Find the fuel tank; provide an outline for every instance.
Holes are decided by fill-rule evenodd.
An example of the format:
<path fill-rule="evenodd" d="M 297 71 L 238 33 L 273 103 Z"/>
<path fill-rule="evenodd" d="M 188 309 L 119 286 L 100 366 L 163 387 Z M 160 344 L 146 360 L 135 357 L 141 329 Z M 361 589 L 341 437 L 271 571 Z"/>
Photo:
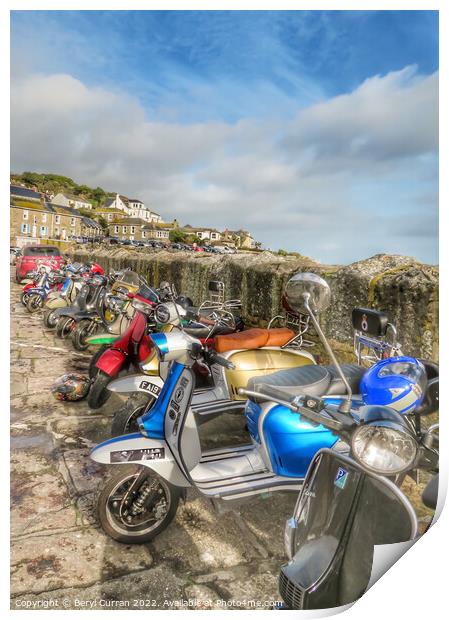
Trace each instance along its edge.
<path fill-rule="evenodd" d="M 338 437 L 322 425 L 314 426 L 299 414 L 284 406 L 276 404 L 270 407 L 264 407 L 248 399 L 245 412 L 249 432 L 254 442 L 265 445 L 269 456 L 273 472 L 281 476 L 304 478 L 311 461 L 318 450 L 322 448 L 330 448 L 338 441 Z"/>
<path fill-rule="evenodd" d="M 225 357 L 234 364 L 235 369 L 231 370 L 227 369 L 224 372 L 230 396 L 234 400 L 246 400 L 246 397 L 238 394 L 239 388 L 246 388 L 249 379 L 255 376 L 261 376 L 271 374 L 279 370 L 291 368 L 316 363 L 313 355 L 308 352 L 303 350 L 287 349 L 281 349 L 278 347 L 266 347 L 262 348 L 249 350 L 240 350 L 226 354 Z"/>

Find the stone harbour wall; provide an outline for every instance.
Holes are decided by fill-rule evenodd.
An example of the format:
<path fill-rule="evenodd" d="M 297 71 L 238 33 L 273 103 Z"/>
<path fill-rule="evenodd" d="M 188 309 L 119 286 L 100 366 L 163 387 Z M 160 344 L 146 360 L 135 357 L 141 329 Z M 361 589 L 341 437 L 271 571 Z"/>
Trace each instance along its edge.
<path fill-rule="evenodd" d="M 73 259 L 81 261 L 95 260 L 107 271 L 129 267 L 146 278 L 150 285 L 157 286 L 165 280 L 175 284 L 177 291 L 192 298 L 196 305 L 206 298 L 209 279 L 218 279 L 225 283 L 227 298 L 239 298 L 242 302 L 242 316 L 248 326 L 266 326 L 268 320 L 280 312 L 282 292 L 288 279 L 296 273 L 310 271 L 318 274 L 329 283 L 332 293 L 332 304 L 321 318 L 323 328 L 341 354 L 349 359 L 352 343 L 351 309 L 356 306 L 372 307 L 386 312 L 398 331 L 398 340 L 403 346 L 404 353 L 438 361 L 438 267 L 420 263 L 416 259 L 397 255 L 379 255 L 345 266 L 320 264 L 308 258 L 280 257 L 268 252 L 222 255 L 168 251 L 153 251 L 115 247 L 98 249 L 74 248 L 70 253 Z"/>

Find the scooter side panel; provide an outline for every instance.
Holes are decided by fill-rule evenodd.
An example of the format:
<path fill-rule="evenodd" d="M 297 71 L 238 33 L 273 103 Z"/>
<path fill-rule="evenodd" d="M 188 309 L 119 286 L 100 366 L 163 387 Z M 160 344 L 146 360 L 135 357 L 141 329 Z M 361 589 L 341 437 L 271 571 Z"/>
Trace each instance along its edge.
<path fill-rule="evenodd" d="M 147 467 L 155 472 L 170 483 L 177 486 L 186 487 L 191 486 L 180 470 L 166 442 L 161 440 L 144 437 L 139 433 L 134 433 L 105 441 L 97 446 L 91 451 L 90 456 L 94 461 L 103 464 L 127 464 L 131 463 Z"/>
<path fill-rule="evenodd" d="M 270 457 L 273 471 L 279 475 L 289 477 L 304 477 L 311 462 L 317 451 L 322 448 L 330 448 L 337 442 L 338 437 L 323 426 L 314 426 L 304 419 L 300 415 L 281 405 L 276 405 L 269 410 L 268 414 L 263 417 L 262 424 L 262 435 Z"/>

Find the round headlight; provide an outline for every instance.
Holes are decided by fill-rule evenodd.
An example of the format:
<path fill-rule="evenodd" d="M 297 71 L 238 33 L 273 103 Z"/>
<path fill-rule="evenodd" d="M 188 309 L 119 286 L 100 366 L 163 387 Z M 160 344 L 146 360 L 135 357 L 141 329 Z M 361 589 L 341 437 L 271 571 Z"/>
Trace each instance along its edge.
<path fill-rule="evenodd" d="M 354 458 L 366 469 L 381 475 L 395 475 L 411 469 L 416 458 L 418 445 L 414 437 L 398 424 L 381 422 L 382 423 L 372 423 L 360 426 L 353 435 L 351 444 Z"/>
<path fill-rule="evenodd" d="M 155 311 L 155 315 L 157 322 L 161 324 L 165 324 L 169 322 L 171 318 L 171 314 L 170 310 L 168 306 L 164 304 L 159 304 L 156 309 Z"/>

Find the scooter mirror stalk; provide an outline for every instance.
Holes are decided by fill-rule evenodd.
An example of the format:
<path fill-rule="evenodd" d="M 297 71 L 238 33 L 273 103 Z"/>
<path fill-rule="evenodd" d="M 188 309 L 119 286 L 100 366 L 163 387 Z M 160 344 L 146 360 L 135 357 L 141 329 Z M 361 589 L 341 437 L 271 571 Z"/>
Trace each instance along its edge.
<path fill-rule="evenodd" d="M 303 292 L 304 307 L 308 313 L 315 329 L 317 333 L 332 361 L 337 371 L 345 386 L 347 396 L 346 400 L 343 400 L 339 408 L 339 412 L 349 414 L 351 409 L 352 397 L 352 391 L 350 386 L 333 351 L 328 342 L 320 326 L 318 321 L 310 307 L 309 302 L 310 296 L 309 292 Z"/>

